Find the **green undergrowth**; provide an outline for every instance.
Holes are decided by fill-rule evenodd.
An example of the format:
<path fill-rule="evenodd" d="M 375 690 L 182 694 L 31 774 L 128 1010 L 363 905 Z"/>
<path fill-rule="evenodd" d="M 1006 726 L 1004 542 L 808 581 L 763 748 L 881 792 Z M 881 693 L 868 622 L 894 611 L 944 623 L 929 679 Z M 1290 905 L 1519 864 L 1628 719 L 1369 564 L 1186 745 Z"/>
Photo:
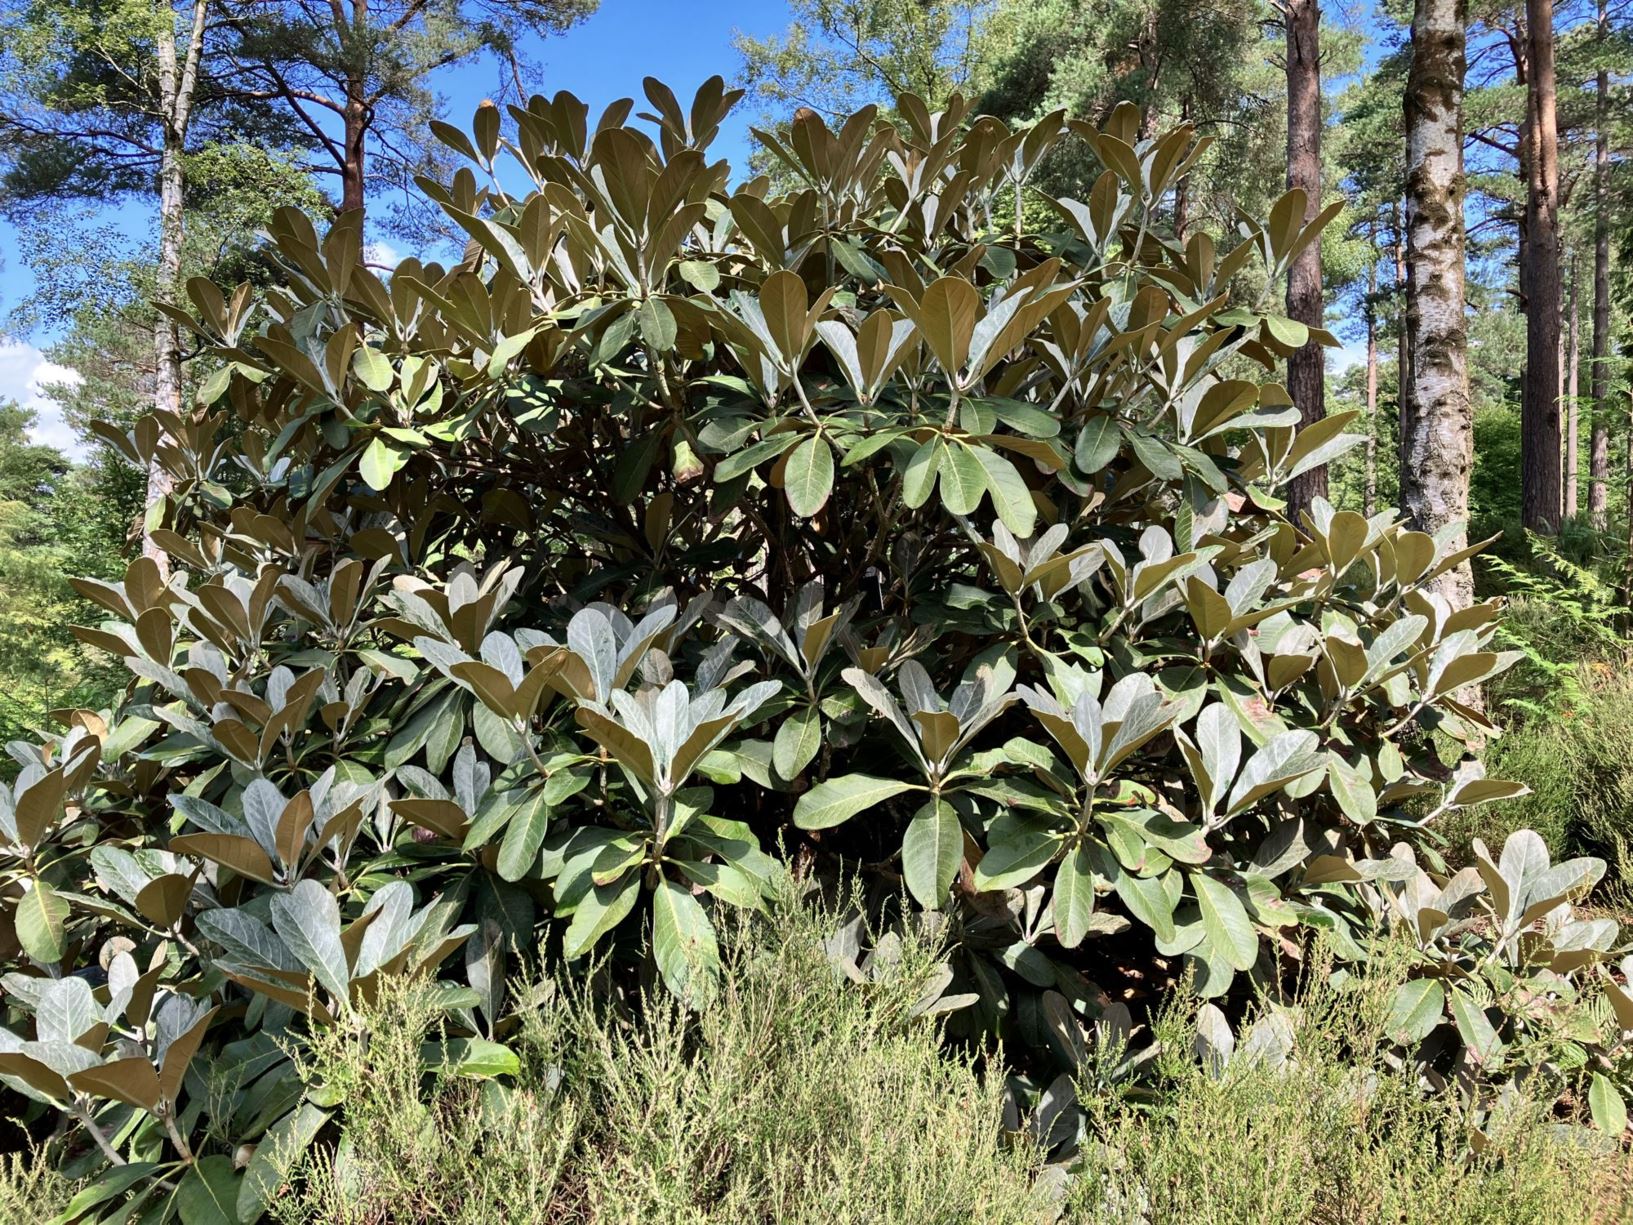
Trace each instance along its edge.
<path fill-rule="evenodd" d="M 1468 862 L 1468 847 L 1476 836 L 1497 847 L 1512 829 L 1535 828 L 1555 856 L 1590 854 L 1605 859 L 1609 867 L 1605 885 L 1622 901 L 1633 884 L 1633 753 L 1633 679 L 1624 660 L 1580 659 L 1572 673 L 1568 699 L 1544 716 L 1514 717 L 1506 734 L 1488 747 L 1486 764 L 1489 775 L 1526 783 L 1531 794 L 1507 803 L 1449 813 L 1436 824 L 1455 862 Z"/>
<path fill-rule="evenodd" d="M 640 1001 L 608 1001 L 597 975 L 546 973 L 528 993 L 508 1043 L 519 1058 L 514 1074 L 487 1081 L 425 1074 L 421 1045 L 440 1036 L 434 990 L 410 979 L 381 992 L 363 1037 L 327 1030 L 299 1058 L 303 1077 L 321 1099 L 339 1104 L 340 1128 L 304 1156 L 271 1216 L 287 1224 L 409 1222 L 948 1222 L 1392 1222 L 1428 1224 L 1619 1221 L 1618 1162 L 1569 1139 L 1544 1105 L 1518 1095 L 1470 1115 L 1451 1093 L 1429 1094 L 1377 1058 L 1396 979 L 1389 966 L 1334 982 L 1323 967 L 1287 1003 L 1265 1002 L 1236 1027 L 1233 1054 L 1219 1048 L 1219 1021 L 1193 1004 L 1175 998 L 1133 1041 L 1160 1046 L 1144 1082 L 1119 1095 L 1086 1096 L 1088 1135 L 1076 1154 L 1045 1153 L 1026 1131 L 1004 1132 L 1002 1052 L 958 1053 L 943 1042 L 938 1022 L 917 1008 L 940 954 L 931 940 L 906 936 L 857 984 L 836 971 L 822 948 L 833 916 L 786 898 L 771 913 L 725 931 L 722 992 L 702 1015 L 687 1015 L 660 989 Z M 47 1221 L 72 1188 L 39 1166 L 14 1158 L 0 1183 L 0 1219 Z"/>
<path fill-rule="evenodd" d="M 926 942 L 904 941 L 895 970 L 865 985 L 853 985 L 832 970 L 821 948 L 822 923 L 815 914 L 789 903 L 772 920 L 738 928 L 727 941 L 728 972 L 716 1003 L 691 1019 L 660 990 L 649 995 L 638 1020 L 595 999 L 585 979 L 551 976 L 530 994 L 511 1042 L 522 1062 L 512 1087 L 446 1082 L 416 1095 L 419 1046 L 433 1015 L 411 991 L 392 994 L 367 1046 L 332 1037 L 311 1052 L 308 1074 L 344 1091 L 348 1122 L 342 1149 L 306 1164 L 300 1195 L 276 1207 L 286 1222 L 485 1221 L 503 1204 L 513 1220 L 880 1222 L 1029 1222 L 1040 1218 L 1031 1198 L 1038 1157 L 1025 1146 L 998 1144 L 1001 1079 L 980 1077 L 971 1061 L 944 1052 L 934 1022 L 913 1013 L 936 954 Z"/>
<path fill-rule="evenodd" d="M 0 1153 L 0 1221 L 13 1225 L 44 1220 L 68 1201 L 73 1189 L 72 1185 L 36 1152 Z"/>
<path fill-rule="evenodd" d="M 1102 1098 L 1088 1101 L 1091 1137 L 1074 1180 L 1066 1219 L 1084 1222 L 1378 1222 L 1446 1225 L 1627 1220 L 1615 1185 L 1627 1168 L 1618 1155 L 1584 1146 L 1585 1131 L 1556 1122 L 1556 1105 L 1512 1091 L 1481 1093 L 1476 1110 L 1460 1105 L 1454 1093 L 1432 1093 L 1372 1053 L 1383 1050 L 1400 962 L 1385 951 L 1365 975 L 1336 974 L 1318 958 L 1305 989 L 1284 1003 L 1264 1001 L 1250 1022 L 1239 1027 L 1228 1055 L 1198 1035 L 1212 1032 L 1193 1009 L 1177 1002 L 1156 1023 L 1155 1098 L 1145 1110 Z"/>

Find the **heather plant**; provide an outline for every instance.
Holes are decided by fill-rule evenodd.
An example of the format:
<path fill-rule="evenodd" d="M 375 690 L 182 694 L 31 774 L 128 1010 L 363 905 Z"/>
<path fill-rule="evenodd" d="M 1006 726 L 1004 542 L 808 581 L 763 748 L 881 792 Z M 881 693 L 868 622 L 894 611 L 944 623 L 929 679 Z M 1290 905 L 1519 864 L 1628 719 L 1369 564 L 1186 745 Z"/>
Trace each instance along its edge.
<path fill-rule="evenodd" d="M 1619 932 L 1570 914 L 1603 865 L 1550 862 L 1524 839 L 1455 878 L 1420 867 L 1409 848 L 1426 822 L 1523 791 L 1437 749 L 1496 731 L 1461 695 L 1504 670 L 1494 602 L 1451 608 L 1436 581 L 1476 551 L 1321 502 L 1290 517 L 1285 485 L 1353 444 L 1345 414 L 1304 429 L 1274 371 L 1311 330 L 1229 298 L 1239 275 L 1273 286 L 1320 232 L 1293 191 L 1228 247 L 1164 234 L 1162 202 L 1204 148 L 1189 129 L 1146 140 L 1126 107 L 1098 127 L 1052 115 L 1025 130 L 903 96 L 893 123 L 868 107 L 833 129 L 813 115 L 765 141 L 794 188 L 732 178 L 706 151 L 734 97 L 716 78 L 686 108 L 655 80 L 638 128 L 626 100 L 597 119 L 565 93 L 436 130 L 465 166 L 423 190 L 470 239 L 453 266 L 406 259 L 386 278 L 367 266 L 355 214 L 318 234 L 305 213 L 281 211 L 270 242 L 283 279 L 265 295 L 194 280 L 175 316 L 214 368 L 187 414 L 157 414 L 109 440 L 173 478 L 148 524 L 169 565 L 140 557 L 119 581 L 78 584 L 109 616 L 80 636 L 124 661 L 132 679 L 114 709 L 64 711 L 59 736 L 10 746 L 20 774 L 0 798 L 6 1009 L 0 1075 L 87 1181 L 76 1214 L 255 1221 L 344 1126 L 347 1098 L 302 1072 L 316 1055 L 360 1042 L 406 980 L 430 985 L 424 1075 L 504 1083 L 517 1074 L 515 972 L 532 956 L 596 964 L 599 989 L 628 1002 L 660 992 L 706 1018 L 719 999 L 722 919 L 763 909 L 785 859 L 810 880 L 858 874 L 873 885 L 869 930 L 932 930 L 945 951 L 923 1004 L 955 1040 L 1010 1051 L 1014 1110 L 1050 1120 L 1040 1139 L 1058 1157 L 1081 1137 L 1085 1054 L 1139 1029 L 1123 997 L 1193 990 L 1223 1015 L 1289 978 L 1318 934 L 1358 964 L 1409 902 L 1422 954 L 1400 991 L 1399 1058 L 1476 1105 L 1505 1066 L 1594 1068 L 1598 1126 L 1617 1121 L 1622 990 L 1606 968 Z M 1104 168 L 1085 200 L 1041 196 L 1028 179 L 1061 142 L 1078 142 Z M 1586 999 L 1614 1014 L 1571 1046 L 1532 1047 L 1532 1012 Z M 843 973 L 865 991 L 880 950 L 853 927 L 833 935 Z M 1106 1085 L 1133 1092 L 1150 1065 L 1137 1053 L 1091 1061 Z M 994 224 L 1016 192 L 1047 208 L 1047 226 Z"/>

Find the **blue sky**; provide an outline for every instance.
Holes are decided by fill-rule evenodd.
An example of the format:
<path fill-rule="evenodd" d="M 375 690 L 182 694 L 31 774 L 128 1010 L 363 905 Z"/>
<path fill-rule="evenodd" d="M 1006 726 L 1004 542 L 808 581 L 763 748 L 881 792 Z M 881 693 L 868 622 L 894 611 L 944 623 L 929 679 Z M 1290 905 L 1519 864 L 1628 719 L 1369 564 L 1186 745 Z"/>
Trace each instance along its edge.
<path fill-rule="evenodd" d="M 790 19 L 785 0 L 601 0 L 598 12 L 563 36 L 537 44 L 532 57 L 542 65 L 542 77 L 529 87 L 547 95 L 564 88 L 590 104 L 593 114 L 618 98 L 633 97 L 645 109 L 641 82 L 646 75 L 658 75 L 685 105 L 702 82 L 716 73 L 731 81 L 739 71 L 740 59 L 730 44 L 735 31 L 761 37 L 784 30 Z M 464 73 L 449 78 L 442 86 L 453 121 L 468 117 L 493 84 L 488 73 Z M 748 155 L 749 108 L 741 107 L 727 121 L 714 149 L 736 165 Z"/>

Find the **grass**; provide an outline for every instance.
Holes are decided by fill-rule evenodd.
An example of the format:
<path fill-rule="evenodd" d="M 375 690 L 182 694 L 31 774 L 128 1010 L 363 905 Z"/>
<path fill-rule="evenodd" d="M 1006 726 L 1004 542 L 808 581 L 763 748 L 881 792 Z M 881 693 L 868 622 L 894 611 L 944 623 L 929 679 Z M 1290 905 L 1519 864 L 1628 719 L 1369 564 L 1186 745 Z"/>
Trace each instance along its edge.
<path fill-rule="evenodd" d="M 1318 966 L 1292 1005 L 1264 1004 L 1255 1024 L 1279 1027 L 1286 1055 L 1253 1057 L 1247 1031 L 1240 1035 L 1238 1054 L 1220 1069 L 1192 1056 L 1193 1015 L 1176 1007 L 1159 1020 L 1158 1096 L 1154 1108 L 1139 1113 L 1109 1103 L 1090 1103 L 1092 1142 L 1074 1188 L 1070 1218 L 1085 1222 L 1167 1221 L 1208 1222 L 1385 1222 L 1412 1225 L 1511 1225 L 1622 1220 L 1600 1212 L 1605 1193 L 1627 1170 L 1620 1158 L 1598 1155 L 1579 1138 L 1586 1134 L 1554 1123 L 1549 1105 L 1514 1095 L 1474 1116 L 1449 1095 L 1426 1093 L 1413 1076 L 1393 1069 L 1378 1055 L 1396 979 L 1386 964 L 1366 975 L 1330 977 L 1328 966 Z M 1619 1191 L 1609 1201 L 1619 1212 Z"/>
<path fill-rule="evenodd" d="M 988 1222 L 1021 1225 L 1041 1219 L 1032 1191 L 1038 1159 L 1027 1147 L 997 1144 L 1001 1104 L 997 1079 L 985 1083 L 970 1061 L 943 1052 L 934 1025 L 911 1014 L 933 960 L 929 946 L 909 942 L 894 972 L 862 988 L 840 979 L 822 955 L 815 916 L 789 905 L 774 924 L 758 923 L 729 942 L 730 969 L 718 1002 L 693 1023 L 665 1000 L 645 1009 L 639 1022 L 592 1002 L 582 983 L 554 977 L 537 989 L 513 1041 L 524 1066 L 514 1089 L 447 1082 L 418 1093 L 418 1050 L 432 1018 L 411 990 L 391 993 L 367 1046 L 332 1038 L 312 1051 L 309 1073 L 345 1094 L 348 1122 L 346 1153 L 307 1164 L 302 1195 L 278 1206 L 285 1222 L 490 1221 L 500 1209 L 516 1221 L 812 1222 Z"/>
<path fill-rule="evenodd" d="M 34 1152 L 0 1153 L 0 1221 L 8 1225 L 34 1225 L 52 1215 L 66 1204 L 72 1192 L 72 1186 Z"/>
<path fill-rule="evenodd" d="M 1552 1120 L 1547 1106 L 1517 1096 L 1485 1117 L 1468 1116 L 1450 1094 L 1429 1094 L 1376 1055 L 1394 979 L 1387 968 L 1333 982 L 1323 970 L 1297 998 L 1259 1010 L 1282 1030 L 1285 1059 L 1252 1058 L 1245 1026 L 1235 1056 L 1221 1069 L 1195 1057 L 1196 1006 L 1176 998 L 1151 1026 L 1161 1049 L 1141 1097 L 1097 1096 L 1087 1102 L 1086 1137 L 1067 1181 L 1027 1139 L 1002 1133 L 1001 1062 L 949 1051 L 933 1021 L 913 1011 L 938 951 L 924 940 L 905 939 L 898 959 L 866 985 L 847 982 L 826 962 L 820 939 L 832 922 L 789 899 L 725 935 L 728 969 L 718 1001 L 700 1017 L 686 1017 L 665 1001 L 604 1001 L 582 976 L 545 975 L 505 1038 L 520 1057 L 520 1073 L 502 1083 L 425 1076 L 420 1043 L 437 1035 L 438 1015 L 424 986 L 402 983 L 382 992 L 363 1039 L 330 1032 L 302 1056 L 303 1075 L 341 1103 L 341 1139 L 311 1152 L 272 1215 L 282 1223 L 486 1222 L 889 1223 L 1258 1223 L 1452 1225 L 1622 1221 L 1626 1162 L 1597 1154 Z M 69 1190 L 56 1176 L 13 1159 L 0 1176 L 0 1221 L 41 1221 Z M 1477 1122 L 1485 1139 L 1479 1154 L 1468 1143 Z"/>
<path fill-rule="evenodd" d="M 1527 783 L 1532 794 L 1517 800 L 1481 806 L 1455 813 L 1437 825 L 1438 833 L 1448 841 L 1454 861 L 1467 861 L 1469 842 L 1479 836 L 1495 849 L 1514 828 L 1533 828 L 1543 836 L 1555 858 L 1585 854 L 1603 857 L 1610 867 L 1608 882 L 1624 892 L 1633 887 L 1633 761 L 1626 748 L 1633 739 L 1633 678 L 1624 664 L 1588 659 L 1581 662 L 1570 689 L 1572 700 L 1555 713 L 1516 720 L 1517 725 L 1489 747 L 1487 774 Z"/>

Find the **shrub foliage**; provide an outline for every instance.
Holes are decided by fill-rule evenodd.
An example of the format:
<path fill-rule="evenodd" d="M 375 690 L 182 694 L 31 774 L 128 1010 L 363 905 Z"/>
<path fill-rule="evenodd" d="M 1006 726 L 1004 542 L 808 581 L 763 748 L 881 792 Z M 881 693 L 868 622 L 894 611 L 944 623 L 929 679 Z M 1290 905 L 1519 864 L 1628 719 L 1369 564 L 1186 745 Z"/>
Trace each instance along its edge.
<path fill-rule="evenodd" d="M 1521 1046 L 1539 1007 L 1601 982 L 1628 1024 L 1633 1007 L 1601 970 L 1616 925 L 1574 921 L 1567 900 L 1597 879 L 1593 860 L 1552 866 L 1525 837 L 1447 882 L 1395 845 L 1434 816 L 1518 790 L 1442 762 L 1433 745 L 1493 730 L 1458 695 L 1503 669 L 1492 604 L 1449 609 L 1435 579 L 1467 556 L 1397 521 L 1316 506 L 1292 520 L 1278 491 L 1351 444 L 1343 415 L 1303 430 L 1274 372 L 1307 329 L 1227 301 L 1234 280 L 1273 285 L 1318 231 L 1293 192 L 1228 248 L 1164 233 L 1162 200 L 1201 152 L 1189 130 L 1141 140 L 1126 109 L 1100 129 L 1054 115 L 1026 130 L 903 97 L 893 123 L 867 108 L 834 130 L 810 115 L 767 143 L 791 189 L 740 182 L 705 152 L 734 96 L 715 79 L 686 108 L 654 81 L 642 130 L 621 102 L 595 122 L 565 93 L 437 131 L 469 165 L 425 190 L 469 239 L 459 262 L 370 267 L 354 216 L 318 235 L 304 213 L 281 212 L 271 238 L 284 279 L 262 298 L 195 280 L 179 317 L 216 364 L 192 412 L 109 438 L 176 479 L 150 523 L 173 568 L 139 558 L 118 583 L 80 583 L 111 618 L 81 636 L 126 661 L 133 679 L 116 710 L 66 712 L 60 738 L 11 746 L 21 772 L 0 803 L 8 1029 L 0 1033 L 0 1077 L 117 1164 L 81 1193 L 88 1211 L 127 1195 L 201 1221 L 211 1203 L 252 1221 L 339 1105 L 300 1077 L 302 1035 L 355 1020 L 388 979 L 435 980 L 445 1020 L 422 1056 L 438 1074 L 503 1075 L 517 952 L 605 960 L 608 973 L 706 1008 L 718 982 L 717 915 L 763 905 L 783 852 L 803 871 L 856 870 L 885 882 L 944 931 L 949 955 L 924 1003 L 963 1035 L 1001 1035 L 1042 1073 L 1083 1071 L 1084 1044 L 1129 1022 L 1104 985 L 1129 973 L 1217 998 L 1276 983 L 1312 932 L 1359 960 L 1380 916 L 1407 923 L 1423 952 L 1401 996 L 1401 1050 L 1443 1080 L 1476 1078 Z M 1083 142 L 1106 168 L 1086 200 L 1049 199 L 1051 224 L 1032 228 L 1028 176 L 1060 141 Z M 1577 1032 L 1550 1067 L 1603 1059 L 1599 1035 Z M 835 936 L 835 959 L 865 979 L 853 931 Z"/>

